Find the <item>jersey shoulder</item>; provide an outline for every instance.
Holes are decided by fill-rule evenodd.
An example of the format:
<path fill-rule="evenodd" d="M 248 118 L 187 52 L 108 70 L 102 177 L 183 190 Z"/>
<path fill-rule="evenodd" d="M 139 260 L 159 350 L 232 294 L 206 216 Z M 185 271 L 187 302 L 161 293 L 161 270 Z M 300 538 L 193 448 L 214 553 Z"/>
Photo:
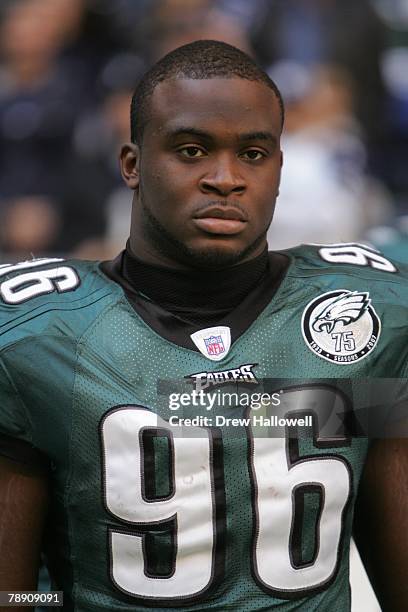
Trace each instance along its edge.
<path fill-rule="evenodd" d="M 332 288 L 339 284 L 339 288 L 346 283 L 350 286 L 362 284 L 370 285 L 372 291 L 383 293 L 391 292 L 395 299 L 407 304 L 408 292 L 408 265 L 388 259 L 379 251 L 370 246 L 357 243 L 342 243 L 338 244 L 306 244 L 287 251 L 287 253 L 295 264 L 292 268 L 292 276 L 313 278 L 323 285 L 328 285 Z"/>
<path fill-rule="evenodd" d="M 23 338 L 37 336 L 45 333 L 52 334 L 60 333 L 75 336 L 81 335 L 104 308 L 121 295 L 121 291 L 118 285 L 109 279 L 100 271 L 99 262 L 72 260 L 66 260 L 59 258 L 42 258 L 22 262 L 15 264 L 4 264 L 0 266 L 0 349 Z"/>

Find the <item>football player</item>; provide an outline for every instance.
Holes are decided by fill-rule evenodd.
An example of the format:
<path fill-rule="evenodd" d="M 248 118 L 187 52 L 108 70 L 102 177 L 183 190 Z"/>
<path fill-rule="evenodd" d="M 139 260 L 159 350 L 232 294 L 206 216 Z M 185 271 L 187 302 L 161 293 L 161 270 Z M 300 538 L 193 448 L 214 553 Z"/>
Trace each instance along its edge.
<path fill-rule="evenodd" d="M 280 142 L 284 110 L 278 87 L 243 52 L 221 42 L 199 41 L 174 50 L 150 69 L 136 89 L 131 108 L 132 141 L 121 152 L 122 176 L 134 194 L 131 234 L 125 250 L 113 261 L 100 263 L 43 258 L 0 267 L 0 543 L 0 591 L 35 589 L 40 551 L 46 555 L 54 589 L 64 591 L 64 609 L 81 611 L 204 610 L 226 611 L 311 610 L 344 612 L 350 609 L 348 558 L 354 515 L 355 535 L 383 610 L 395 612 L 408 610 L 406 573 L 408 568 L 407 441 L 386 436 L 404 420 L 408 358 L 407 272 L 370 248 L 356 245 L 303 246 L 280 253 L 267 251 L 266 236 L 278 194 L 282 162 Z"/>

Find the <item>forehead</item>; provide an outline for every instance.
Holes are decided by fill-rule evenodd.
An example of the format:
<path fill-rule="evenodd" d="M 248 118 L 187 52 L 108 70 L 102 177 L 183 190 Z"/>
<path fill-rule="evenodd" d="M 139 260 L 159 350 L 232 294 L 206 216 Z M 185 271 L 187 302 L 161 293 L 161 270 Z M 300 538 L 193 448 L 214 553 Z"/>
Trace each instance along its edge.
<path fill-rule="evenodd" d="M 149 121 L 145 127 L 149 130 L 171 130 L 186 125 L 193 127 L 212 131 L 227 130 L 236 132 L 261 131 L 265 130 L 272 131 L 278 138 L 281 127 L 281 114 L 278 100 L 274 92 L 262 82 L 248 80 L 236 77 L 232 78 L 192 79 L 182 78 L 167 80 L 159 84 L 155 89 L 152 96 Z"/>

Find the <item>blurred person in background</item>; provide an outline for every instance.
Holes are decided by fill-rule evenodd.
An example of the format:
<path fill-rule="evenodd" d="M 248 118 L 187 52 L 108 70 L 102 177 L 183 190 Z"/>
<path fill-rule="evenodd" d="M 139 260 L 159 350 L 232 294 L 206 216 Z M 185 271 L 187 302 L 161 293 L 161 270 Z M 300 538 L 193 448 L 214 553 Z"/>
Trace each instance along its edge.
<path fill-rule="evenodd" d="M 358 119 L 363 126 L 367 141 L 378 139 L 384 128 L 384 86 L 380 71 L 380 55 L 385 43 L 385 27 L 375 12 L 369 0 L 290 0 L 284 2 L 273 0 L 263 3 L 264 11 L 262 20 L 254 24 L 253 35 L 254 47 L 263 64 L 270 66 L 284 60 L 290 60 L 308 68 L 317 65 L 333 64 L 343 67 L 353 81 L 354 97 L 353 103 Z"/>
<path fill-rule="evenodd" d="M 83 7 L 83 0 L 22 0 L 8 6 L 2 17 L 0 28 L 1 62 L 0 67 L 0 216 L 5 235 L 1 249 L 13 258 L 25 251 L 36 252 L 39 247 L 46 252 L 56 248 L 62 217 L 58 196 L 66 179 L 65 166 L 70 154 L 71 135 L 75 117 L 84 103 L 85 91 L 81 83 L 81 75 L 70 70 L 70 66 L 59 61 L 59 52 L 77 32 L 81 18 Z M 29 222 L 41 212 L 44 227 L 39 231 L 38 224 Z M 24 227 L 16 228 L 25 218 Z"/>
<path fill-rule="evenodd" d="M 387 91 L 387 103 L 386 114 L 389 128 L 376 152 L 374 160 L 377 172 L 391 189 L 394 197 L 397 213 L 395 219 L 390 219 L 388 224 L 380 226 L 367 233 L 367 239 L 391 256 L 400 261 L 408 262 L 408 176 L 407 169 L 408 147 L 408 4 L 405 0 L 372 0 L 387 29 L 386 45 L 381 58 L 381 69 Z"/>
<path fill-rule="evenodd" d="M 32 194 L 9 199 L 11 200 L 2 203 L 0 234 L 0 242 L 3 252 L 7 254 L 7 260 L 21 261 L 27 258 L 27 254 L 33 257 L 35 253 L 45 255 L 49 252 L 50 245 L 54 244 L 61 228 L 61 218 L 52 201 L 41 194 L 37 195 Z"/>
<path fill-rule="evenodd" d="M 389 195 L 379 181 L 367 174 L 367 155 L 361 128 L 353 112 L 353 94 L 352 83 L 348 73 L 341 67 L 333 65 L 317 65 L 307 68 L 289 61 L 280 64 L 275 77 L 283 89 L 287 106 L 287 120 L 283 140 L 285 148 L 285 165 L 282 178 L 279 201 L 273 223 L 268 233 L 269 244 L 275 248 L 286 248 L 301 242 L 341 242 L 358 240 L 368 228 L 384 222 L 392 212 L 392 205 Z"/>
<path fill-rule="evenodd" d="M 240 21 L 233 18 L 229 13 L 224 11 L 217 0 L 161 0 L 153 3 L 149 16 L 150 20 L 149 36 L 150 40 L 150 60 L 155 61 L 166 53 L 179 46 L 200 39 L 220 40 L 233 45 L 248 53 L 253 55 L 252 45 L 249 39 L 247 29 Z"/>
<path fill-rule="evenodd" d="M 388 129 L 384 135 L 376 152 L 374 160 L 376 171 L 389 186 L 394 196 L 398 213 L 405 216 L 408 212 L 408 174 L 406 170 L 406 160 L 408 156 L 408 3 L 404 0 L 372 0 L 386 28 L 385 44 L 381 54 L 380 62 L 381 72 L 387 93 L 385 113 Z"/>

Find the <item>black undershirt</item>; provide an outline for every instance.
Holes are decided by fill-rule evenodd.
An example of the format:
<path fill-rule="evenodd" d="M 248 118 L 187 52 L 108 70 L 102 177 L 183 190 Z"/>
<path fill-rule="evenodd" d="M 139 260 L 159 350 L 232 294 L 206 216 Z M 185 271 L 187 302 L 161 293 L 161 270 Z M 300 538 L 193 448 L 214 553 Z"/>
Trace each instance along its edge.
<path fill-rule="evenodd" d="M 242 302 L 244 298 L 260 284 L 270 272 L 270 267 L 267 249 L 259 256 L 247 262 L 235 266 L 213 271 L 194 269 L 190 271 L 182 271 L 170 268 L 158 266 L 146 263 L 134 256 L 127 245 L 122 262 L 122 270 L 123 278 L 139 293 L 144 295 L 167 311 L 189 323 L 205 326 L 215 325 Z"/>

